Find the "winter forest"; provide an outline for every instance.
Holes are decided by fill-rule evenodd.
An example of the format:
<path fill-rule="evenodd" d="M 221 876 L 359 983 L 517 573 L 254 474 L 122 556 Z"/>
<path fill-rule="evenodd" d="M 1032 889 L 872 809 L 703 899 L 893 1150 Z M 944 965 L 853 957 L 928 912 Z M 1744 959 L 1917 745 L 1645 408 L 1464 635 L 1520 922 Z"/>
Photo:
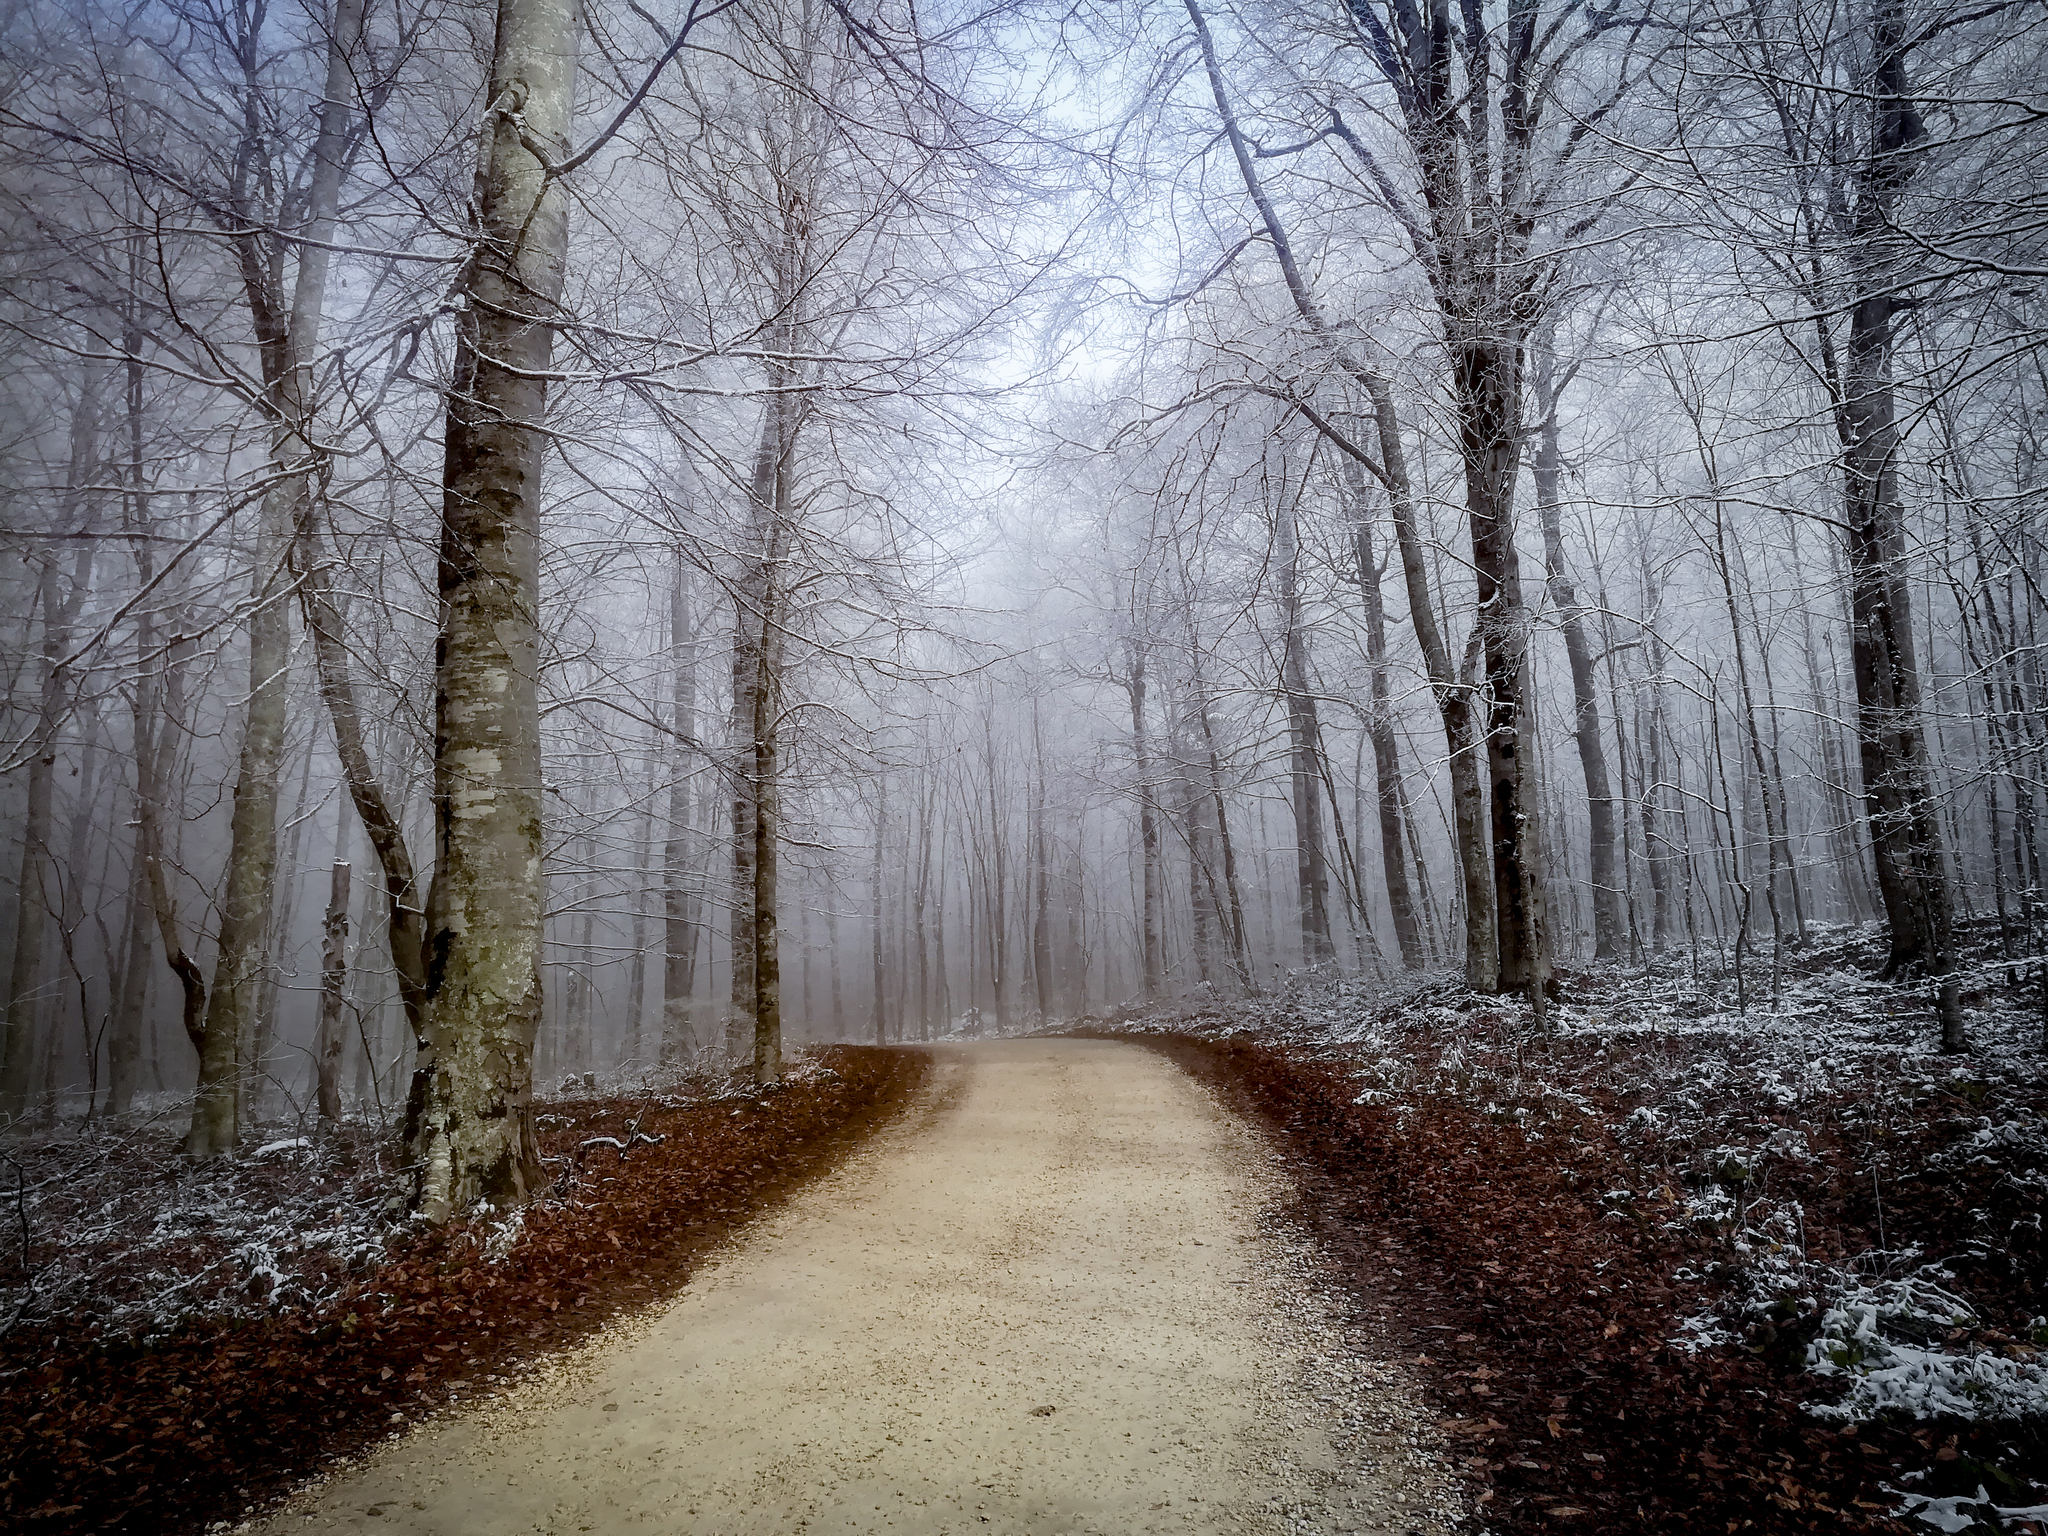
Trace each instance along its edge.
<path fill-rule="evenodd" d="M 1261 993 L 1295 977 L 1443 969 L 1538 1000 L 1558 969 L 1661 952 L 1775 962 L 1827 925 L 1883 920 L 1893 969 L 1931 978 L 1946 1048 L 1962 1050 L 1957 924 L 1994 914 L 2001 957 L 2043 952 L 2044 720 L 2044 18 L 2029 6 L 1744 4 L 998 8 L 753 4 L 291 4 L 18 7 L 4 33 L 6 169 L 6 1115 L 101 1114 L 190 1099 L 187 1151 L 223 1154 L 262 1113 L 405 1114 L 437 1201 L 528 1178 L 528 1150 L 448 1129 L 562 1078 L 738 1058 L 772 1082 L 784 1040 L 890 1040 L 1103 1012 L 1128 1000 Z"/>
<path fill-rule="evenodd" d="M 534 1088 L 737 1065 L 772 1083 L 787 1044 L 993 1033 L 1140 1004 L 1271 995 L 1309 974 L 1377 983 L 1420 970 L 1531 1000 L 1596 960 L 1732 974 L 1768 1010 L 1787 959 L 1839 924 L 1882 923 L 1891 977 L 1923 978 L 1944 1050 L 1968 1051 L 1966 928 L 1997 967 L 2041 965 L 2048 694 L 2044 662 L 2048 18 L 2031 5 L 1781 0 L 928 7 L 832 0 L 718 3 L 200 0 L 110 8 L 83 1 L 14 8 L 0 32 L 5 157 L 5 1049 L 0 1111 L 13 1118 L 172 1115 L 191 1155 L 227 1155 L 255 1122 L 371 1116 L 406 1136 L 421 1209 L 523 1201 L 535 1181 Z"/>
<path fill-rule="evenodd" d="M 1043 1327 L 1049 1352 L 1104 1334 L 1119 1361 L 1252 1353 L 1365 1459 L 1402 1445 L 1404 1488 L 1286 1472 L 1335 1501 L 1274 1531 L 1404 1529 L 1644 1531 L 2041 1531 L 2048 1416 L 2048 1098 L 2048 8 L 2022 0 L 137 0 L 34 0 L 0 14 L 0 1518 L 32 1529 L 197 1529 L 428 1410 L 512 1390 L 509 1371 L 681 1287 L 700 1253 L 915 1101 L 859 1195 L 792 1195 L 821 1281 L 807 1318 L 908 1309 L 883 1377 L 947 1391 L 967 1315 Z M 1253 1497 L 1204 1446 L 1258 1444 L 1239 1386 L 1165 1368 L 1159 1402 L 1079 1443 L 1211 1511 Z M 858 1445 L 1022 1406 L 987 1438 L 1030 1485 L 1078 1413 L 1056 1367 L 1015 1364 L 1014 1384 L 847 1424 Z M 1046 1289 L 966 1309 L 861 1268 L 898 1239 L 997 1284 L 1038 1234 L 1099 1272 L 1084 1313 Z M 577 1459 L 537 1529 L 632 1479 Z M 728 1399 L 781 1434 L 776 1343 Z M 587 1406 L 595 1425 L 678 1408 L 640 1376 Z M 1310 1235 L 1251 1214 L 1284 1163 Z M 689 1522 L 662 1529 L 799 1529 L 823 1507 Z M 961 1530 L 992 1528 L 986 1471 L 961 1472 Z M 1311 1250 L 1343 1305 L 1288 1299 Z M 947 1177 L 969 1189 L 915 1239 L 918 1204 Z M 1220 1103 L 1283 1149 L 1247 1165 Z M 919 1451 L 873 1503 L 957 1464 Z M 837 1354 L 790 1377 L 800 1407 Z"/>

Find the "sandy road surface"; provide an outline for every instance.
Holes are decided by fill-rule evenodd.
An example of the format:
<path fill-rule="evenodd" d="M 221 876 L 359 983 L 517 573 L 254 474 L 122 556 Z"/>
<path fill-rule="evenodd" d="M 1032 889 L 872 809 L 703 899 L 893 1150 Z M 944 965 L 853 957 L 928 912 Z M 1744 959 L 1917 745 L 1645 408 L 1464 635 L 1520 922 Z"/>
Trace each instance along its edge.
<path fill-rule="evenodd" d="M 1257 1225 L 1261 1206 L 1284 1195 L 1263 1143 L 1177 1070 L 1147 1051 L 1119 1043 L 1029 1040 L 944 1048 L 929 1098 L 840 1168 L 763 1221 L 674 1301 L 465 1413 L 428 1423 L 297 1496 L 260 1527 L 273 1533 L 368 1529 L 420 1532 L 918 1533 L 1408 1531 L 1396 1493 L 1413 1474 L 1343 1469 L 1271 1318 L 1271 1245 Z"/>

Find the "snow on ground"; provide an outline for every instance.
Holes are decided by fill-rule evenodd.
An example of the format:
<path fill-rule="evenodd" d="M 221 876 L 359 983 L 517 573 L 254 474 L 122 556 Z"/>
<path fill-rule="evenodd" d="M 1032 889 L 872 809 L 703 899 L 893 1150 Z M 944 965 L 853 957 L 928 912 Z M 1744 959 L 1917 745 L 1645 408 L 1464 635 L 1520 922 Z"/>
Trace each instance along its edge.
<path fill-rule="evenodd" d="M 198 1321 L 318 1308 L 354 1277 L 368 1273 L 388 1256 L 393 1240 L 409 1230 L 395 1204 L 400 1181 L 393 1127 L 385 1118 L 359 1114 L 324 1136 L 298 1119 L 259 1123 L 244 1139 L 250 1150 L 233 1159 L 198 1164 L 181 1156 L 177 1144 L 190 1103 L 156 1095 L 130 1117 L 62 1121 L 10 1144 L 0 1166 L 12 1187 L 0 1234 L 0 1338 L 25 1325 L 58 1328 L 75 1339 L 150 1340 Z M 561 1085 L 567 1100 L 635 1093 L 669 1107 L 753 1093 L 736 1080 L 626 1072 L 566 1078 Z M 479 1232 L 479 1241 L 494 1259 L 508 1254 L 522 1230 L 517 1218 Z M 787 1076 L 796 1083 L 833 1075 L 809 1048 L 791 1051 Z M 543 1110 L 536 1119 L 543 1130 L 569 1121 Z"/>

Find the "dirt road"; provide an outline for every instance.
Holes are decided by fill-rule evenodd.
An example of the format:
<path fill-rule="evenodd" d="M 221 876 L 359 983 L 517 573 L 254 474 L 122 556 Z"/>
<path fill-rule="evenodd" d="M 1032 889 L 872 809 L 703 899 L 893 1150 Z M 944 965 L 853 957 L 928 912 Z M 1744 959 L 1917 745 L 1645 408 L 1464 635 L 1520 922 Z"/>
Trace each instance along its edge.
<path fill-rule="evenodd" d="M 1285 1195 L 1262 1140 L 1172 1066 L 1137 1046 L 1035 1039 L 944 1048 L 929 1099 L 845 1164 L 758 1225 L 675 1300 L 468 1411 L 423 1425 L 296 1497 L 260 1528 L 273 1533 L 371 1529 L 429 1533 L 690 1532 L 1102 1533 L 1433 1530 L 1413 1471 L 1336 1465 L 1328 1419 L 1302 1386 L 1304 1342 L 1275 1320 L 1276 1254 L 1258 1213 Z"/>

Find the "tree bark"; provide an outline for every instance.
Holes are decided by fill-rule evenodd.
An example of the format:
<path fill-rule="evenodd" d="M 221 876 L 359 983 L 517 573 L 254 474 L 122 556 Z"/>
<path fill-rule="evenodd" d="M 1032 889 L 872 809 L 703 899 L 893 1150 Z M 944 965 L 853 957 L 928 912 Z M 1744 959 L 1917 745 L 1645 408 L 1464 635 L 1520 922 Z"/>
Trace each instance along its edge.
<path fill-rule="evenodd" d="M 1621 892 L 1616 865 L 1616 804 L 1609 776 L 1600 716 L 1595 661 L 1576 589 L 1565 560 L 1561 526 L 1563 465 L 1557 420 L 1558 397 L 1563 387 L 1547 349 L 1538 359 L 1533 381 L 1540 418 L 1532 470 L 1544 542 L 1547 588 L 1565 642 L 1574 702 L 1573 735 L 1587 792 L 1595 960 L 1613 959 L 1622 941 Z"/>
<path fill-rule="evenodd" d="M 290 563 L 296 526 L 305 518 L 322 455 L 314 442 L 311 367 L 323 315 L 331 239 L 344 174 L 352 59 L 362 29 L 362 0 L 342 0 L 330 32 L 325 85 L 308 181 L 305 238 L 297 247 L 297 273 L 287 310 L 277 264 L 265 258 L 272 237 L 253 219 L 235 242 L 264 378 L 271 429 L 271 484 L 260 504 L 254 552 L 249 640 L 249 688 L 238 767 L 215 972 L 203 1028 L 198 1082 L 183 1150 L 196 1157 L 223 1157 L 234 1149 L 249 1083 L 265 971 L 277 857 L 278 781 L 288 700 Z M 254 127 L 240 151 L 251 158 L 265 152 Z"/>
<path fill-rule="evenodd" d="M 1163 989 L 1163 963 L 1160 924 L 1161 881 L 1159 867 L 1159 837 L 1146 726 L 1146 652 L 1134 641 L 1128 642 L 1125 684 L 1131 711 L 1134 766 L 1139 813 L 1140 854 L 1142 866 L 1141 941 L 1144 991 L 1148 1001 L 1159 997 Z"/>
<path fill-rule="evenodd" d="M 874 841 L 870 874 L 870 930 L 872 995 L 871 1028 L 876 1046 L 887 1046 L 887 1021 L 885 979 L 885 954 L 883 928 L 883 867 L 887 825 L 887 794 L 886 779 L 878 778 Z"/>
<path fill-rule="evenodd" d="M 319 689 L 332 728 L 345 787 L 380 867 L 387 912 L 387 943 L 407 1024 L 417 1041 L 421 1027 L 426 981 L 423 949 L 426 910 L 400 816 L 392 809 L 364 736 L 361 715 L 350 672 L 342 612 L 333 594 L 329 564 L 310 517 L 299 541 L 301 611 L 313 644 Z"/>
<path fill-rule="evenodd" d="M 636 1069 L 642 1066 L 643 1022 L 645 1007 L 648 935 L 647 893 L 651 850 L 653 813 L 650 806 L 639 819 L 639 835 L 636 840 L 632 890 L 631 959 L 629 963 L 625 1032 L 620 1051 L 620 1064 Z"/>
<path fill-rule="evenodd" d="M 182 1148 L 189 1155 L 205 1158 L 226 1155 L 235 1148 L 246 1076 L 254 1064 L 244 1059 L 262 992 L 275 877 L 280 768 L 288 700 L 288 578 L 285 570 L 290 502 L 275 490 L 263 499 L 256 539 L 252 588 L 255 607 L 249 621 L 248 692 L 231 822 L 231 840 L 218 935 L 218 951 L 202 1035 L 198 1081 L 191 1120 Z"/>
<path fill-rule="evenodd" d="M 331 867 L 330 893 L 323 924 L 322 983 L 315 1054 L 317 1115 L 324 1131 L 338 1127 L 341 1117 L 340 1073 L 345 1042 L 344 1019 L 347 977 L 346 954 L 351 864 L 336 858 Z"/>
<path fill-rule="evenodd" d="M 1224 792 L 1220 756 L 1217 748 L 1200 653 L 1191 630 L 1190 649 L 1195 709 L 1202 734 L 1207 776 L 1206 790 L 1211 801 L 1222 869 L 1222 882 L 1228 908 L 1227 930 L 1233 967 L 1246 993 L 1255 990 L 1245 924 L 1235 849 Z"/>
<path fill-rule="evenodd" d="M 1045 823 L 1046 805 L 1045 762 L 1038 700 L 1034 694 L 1032 719 L 1035 773 L 1031 806 L 1032 878 L 1032 959 L 1037 1010 L 1041 1025 L 1051 1018 L 1053 977 L 1048 853 Z"/>
<path fill-rule="evenodd" d="M 1375 556 L 1371 520 L 1362 470 L 1355 460 L 1346 457 L 1342 471 L 1352 516 L 1353 552 L 1365 614 L 1370 699 L 1365 722 L 1373 752 L 1382 867 L 1397 944 L 1404 969 L 1419 969 L 1424 965 L 1423 944 L 1403 850 L 1403 795 L 1399 751 L 1394 726 L 1380 567 Z"/>
<path fill-rule="evenodd" d="M 696 962 L 700 938 L 697 901 L 688 887 L 695 838 L 689 778 L 679 760 L 671 765 L 667 836 L 663 848 L 663 992 L 660 1060 L 666 1067 L 693 1060 L 698 1047 L 693 1020 Z M 682 554 L 678 549 L 670 605 L 671 703 L 672 727 L 677 741 L 696 732 L 696 640 L 688 577 Z"/>
<path fill-rule="evenodd" d="M 1313 969 L 1331 965 L 1335 957 L 1328 902 L 1330 880 L 1321 801 L 1321 777 L 1318 763 L 1319 737 L 1313 698 L 1308 689 L 1307 644 L 1301 621 L 1299 587 L 1299 549 L 1292 501 L 1277 511 L 1278 573 L 1282 628 L 1281 686 L 1287 709 L 1290 753 L 1291 802 L 1295 834 L 1296 884 L 1303 965 Z"/>
<path fill-rule="evenodd" d="M 15 930 L 7 997 L 4 1040 L 0 1040 L 0 1118 L 21 1125 L 32 1094 L 45 939 L 49 921 L 60 905 L 60 886 L 45 879 L 53 864 L 51 836 L 57 739 L 67 707 L 69 682 L 60 665 L 71 646 L 72 629 L 89 584 L 93 544 L 88 540 L 78 550 L 67 590 L 55 557 L 45 557 L 37 585 L 43 624 L 35 746 L 30 762 L 16 899 Z M 97 457 L 97 401 L 88 381 L 75 405 L 71 430 L 70 492 L 65 497 L 67 518 L 77 514 L 80 488 L 89 483 Z"/>
<path fill-rule="evenodd" d="M 1921 710 L 1906 571 L 1906 535 L 1896 464 L 1903 445 L 1897 424 L 1892 372 L 1898 285 L 1897 242 L 1890 232 L 1893 206 L 1914 170 L 1909 151 L 1927 132 L 1911 101 L 1907 69 L 1908 27 L 1901 0 L 1882 0 L 1871 16 L 1873 69 L 1868 151 L 1856 170 L 1858 214 L 1852 236 L 1856 267 L 1844 366 L 1845 514 L 1860 766 L 1882 901 L 1890 934 L 1887 976 L 1916 967 L 1936 979 L 1943 1050 L 1960 1052 L 1966 1045 L 1957 988 L 1948 978 L 1954 967 L 1952 897 Z"/>
<path fill-rule="evenodd" d="M 750 490 L 753 519 L 738 581 L 733 654 L 734 843 L 732 944 L 732 1044 L 748 1051 L 755 1080 L 764 1085 L 781 1081 L 779 948 L 776 903 L 779 788 L 777 727 L 781 638 L 777 588 L 788 497 L 788 475 L 793 423 L 783 368 L 770 368 L 771 394 L 766 402 Z"/>
<path fill-rule="evenodd" d="M 1528 623 L 1514 538 L 1513 494 L 1521 430 L 1521 359 L 1519 337 L 1488 334 L 1476 318 L 1455 317 L 1452 344 L 1455 400 L 1458 404 L 1485 675 L 1486 744 L 1500 990 L 1525 993 L 1539 1009 L 1549 967 L 1537 857 L 1535 769 L 1523 732 L 1527 713 Z"/>
<path fill-rule="evenodd" d="M 454 385 L 448 397 L 436 682 L 435 823 L 439 855 L 429 906 L 425 1040 L 409 1097 L 406 1136 L 418 1210 L 438 1222 L 483 1201 L 501 1210 L 524 1206 L 541 1188 L 543 1170 L 532 1120 L 532 1054 L 541 1011 L 542 821 L 538 697 L 538 551 L 546 382 L 566 258 L 567 200 L 533 151 L 562 156 L 572 115 L 580 15 L 576 0 L 499 0 L 484 146 L 476 184 L 477 246 L 461 278 Z"/>

